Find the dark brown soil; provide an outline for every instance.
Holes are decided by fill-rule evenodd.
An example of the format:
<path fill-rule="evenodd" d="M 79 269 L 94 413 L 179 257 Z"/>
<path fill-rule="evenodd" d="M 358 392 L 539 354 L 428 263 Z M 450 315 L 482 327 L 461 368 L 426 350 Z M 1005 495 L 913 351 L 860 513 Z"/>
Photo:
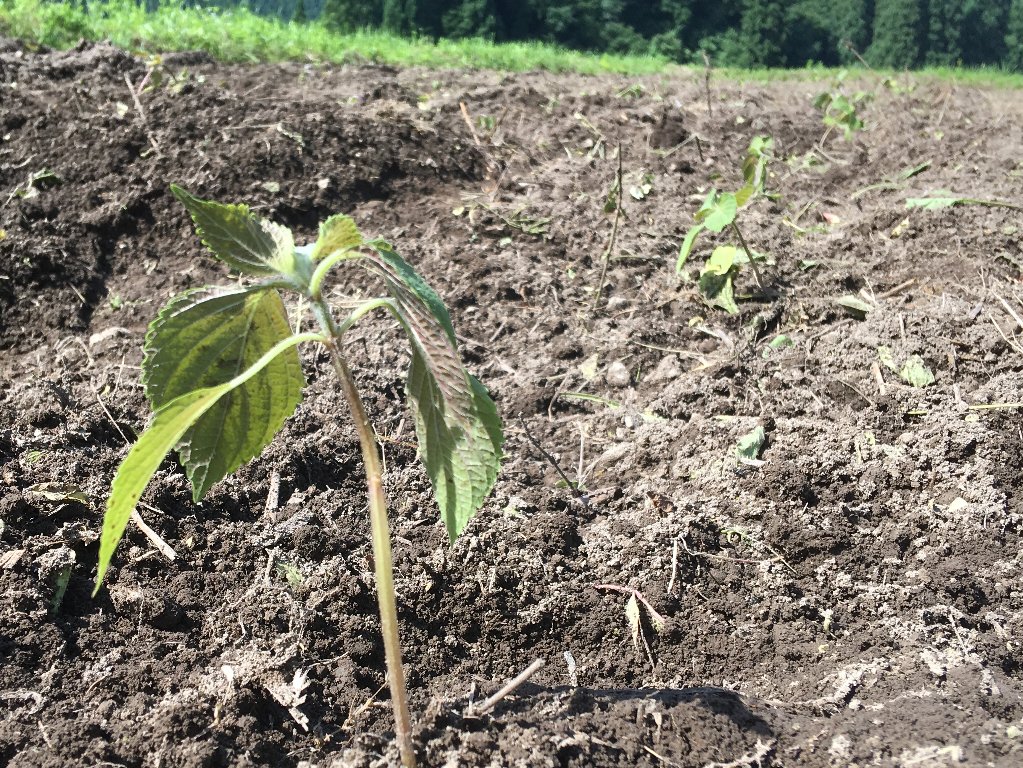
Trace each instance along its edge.
<path fill-rule="evenodd" d="M 0 765 L 18 766 L 365 766 L 395 763 L 357 443 L 325 361 L 307 353 L 308 397 L 271 448 L 195 506 L 178 464 L 165 462 L 139 512 L 178 552 L 171 563 L 133 526 L 101 595 L 90 598 L 103 504 L 113 471 L 149 415 L 139 384 L 140 345 L 148 321 L 173 292 L 228 277 L 203 251 L 167 185 L 175 181 L 208 198 L 248 202 L 307 241 L 328 214 L 350 212 L 365 232 L 386 237 L 434 283 L 451 308 L 467 364 L 491 389 L 507 423 L 507 458 L 492 499 L 453 548 L 447 545 L 402 407 L 405 346 L 383 320 L 361 324 L 349 343 L 387 460 L 403 638 L 421 763 L 430 766 L 1015 766 L 1023 762 L 1022 422 L 1016 409 L 968 407 L 1023 402 L 1023 218 L 1017 209 L 976 206 L 907 212 L 904 199 L 942 189 L 973 197 L 1023 203 L 1023 96 L 903 77 L 865 109 L 868 128 L 849 142 L 825 133 L 811 102 L 822 83 L 713 84 L 709 106 L 697 75 L 642 79 L 301 66 L 222 67 L 199 56 L 169 56 L 134 100 L 148 63 L 103 45 L 62 53 L 29 53 L 8 40 L 0 59 Z M 709 184 L 735 188 L 745 147 L 757 133 L 775 137 L 770 193 L 740 214 L 746 239 L 770 257 L 768 295 L 743 300 L 737 317 L 705 305 L 693 281 L 675 276 L 675 254 Z M 603 209 L 621 154 L 625 188 L 650 184 L 642 200 L 628 195 L 604 285 L 599 280 L 615 217 Z M 547 666 L 487 716 L 470 707 L 539 657 Z M 884 345 L 898 365 L 918 354 L 937 380 L 915 389 L 878 361 Z M 668 620 L 658 628 L 647 613 L 635 638 L 624 608 L 633 588 Z M 767 433 L 759 464 L 736 461 L 735 444 L 758 425 Z M 578 502 L 525 431 L 587 492 Z M 835 302 L 852 293 L 875 307 L 860 319 Z M 375 289 L 353 274 L 337 286 L 338 296 Z M 697 270 L 715 239 L 700 244 L 687 271 Z M 70 567 L 68 592 L 55 600 L 57 576 Z M 767 344 L 783 332 L 795 345 L 775 352 Z M 928 162 L 923 173 L 898 181 L 899 170 Z M 737 290 L 756 293 L 748 271 Z"/>

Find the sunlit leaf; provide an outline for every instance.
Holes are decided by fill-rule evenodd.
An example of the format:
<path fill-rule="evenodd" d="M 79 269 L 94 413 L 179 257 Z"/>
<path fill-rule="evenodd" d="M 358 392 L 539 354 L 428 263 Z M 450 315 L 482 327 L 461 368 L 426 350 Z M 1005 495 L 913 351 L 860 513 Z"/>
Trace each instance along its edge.
<path fill-rule="evenodd" d="M 450 539 L 454 541 L 485 499 L 497 478 L 503 438 L 496 407 L 484 387 L 463 369 L 458 355 L 454 333 L 447 310 L 437 294 L 413 268 L 384 243 L 374 242 L 374 255 L 367 257 L 372 269 L 382 277 L 392 297 L 398 315 L 409 336 L 412 347 L 412 357 L 407 382 L 407 391 L 415 417 L 420 448 Z"/>
<path fill-rule="evenodd" d="M 109 566 L 110 561 L 133 511 L 150 479 L 171 449 L 177 445 L 192 424 L 225 393 L 227 385 L 194 391 L 173 401 L 157 412 L 151 425 L 133 446 L 119 468 L 113 482 L 102 529 L 96 585 L 97 591 Z"/>
<path fill-rule="evenodd" d="M 143 383 L 154 410 L 195 389 L 215 386 L 228 382 L 250 367 L 276 344 L 292 334 L 281 297 L 273 288 L 256 291 L 199 289 L 176 296 L 163 308 L 147 333 L 144 348 Z M 259 373 L 221 399 L 188 429 L 177 446 L 196 501 L 202 498 L 211 486 L 261 452 L 299 404 L 305 381 L 297 351 L 292 347 L 265 366 Z"/>
<path fill-rule="evenodd" d="M 849 311 L 855 316 L 861 318 L 865 316 L 870 312 L 874 310 L 874 306 L 852 294 L 843 296 L 836 300 L 836 303 Z"/>
<path fill-rule="evenodd" d="M 734 298 L 733 278 L 736 271 L 736 261 L 739 250 L 732 246 L 720 246 L 714 250 L 700 274 L 699 285 L 702 294 L 711 305 L 716 306 L 732 314 L 737 314 L 739 310 Z"/>
<path fill-rule="evenodd" d="M 322 222 L 319 228 L 319 235 L 312 251 L 312 260 L 317 261 L 334 252 L 346 250 L 358 247 L 363 243 L 363 238 L 354 221 L 350 217 L 343 215 L 334 215 Z"/>
<path fill-rule="evenodd" d="M 736 454 L 739 458 L 754 461 L 758 459 L 766 439 L 766 434 L 763 426 L 758 425 L 755 429 L 740 438 L 736 446 Z"/>
<path fill-rule="evenodd" d="M 794 341 L 787 334 L 779 334 L 772 339 L 762 353 L 762 357 L 769 358 L 772 354 L 788 348 L 794 346 Z"/>
<path fill-rule="evenodd" d="M 176 185 L 171 185 L 172 194 L 188 209 L 202 241 L 216 257 L 238 271 L 252 276 L 290 275 L 294 270 L 294 243 L 290 230 L 282 226 L 257 218 L 245 204 L 224 204 L 198 198 Z"/>
<path fill-rule="evenodd" d="M 676 264 L 676 272 L 682 272 L 694 246 L 697 236 L 702 232 L 705 227 L 703 223 L 698 223 L 689 229 L 684 239 L 680 249 Z"/>
<path fill-rule="evenodd" d="M 744 206 L 753 195 L 756 188 L 752 183 L 748 183 L 735 192 L 735 199 L 738 208 Z"/>
<path fill-rule="evenodd" d="M 905 382 L 911 386 L 919 388 L 925 387 L 935 382 L 935 378 L 933 372 L 927 367 L 922 358 L 918 355 L 912 355 L 907 360 L 900 370 L 899 375 Z"/>
<path fill-rule="evenodd" d="M 193 390 L 171 400 L 157 409 L 152 422 L 132 447 L 118 469 L 112 484 L 101 535 L 98 568 L 94 592 L 98 590 L 129 519 L 145 488 L 167 454 L 176 446 L 181 445 L 190 431 L 221 399 L 259 375 L 281 355 L 293 352 L 295 344 L 307 339 L 310 333 L 287 338 L 276 344 L 244 371 L 230 380 L 216 385 Z"/>
<path fill-rule="evenodd" d="M 701 221 L 710 231 L 721 232 L 735 220 L 738 207 L 736 196 L 731 193 L 718 193 L 714 191 L 708 197 L 696 214 L 697 221 Z"/>

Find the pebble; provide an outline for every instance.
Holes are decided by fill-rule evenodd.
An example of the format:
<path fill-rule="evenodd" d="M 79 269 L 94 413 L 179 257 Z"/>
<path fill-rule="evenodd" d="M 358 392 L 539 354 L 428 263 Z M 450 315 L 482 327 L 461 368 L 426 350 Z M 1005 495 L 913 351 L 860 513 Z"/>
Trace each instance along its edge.
<path fill-rule="evenodd" d="M 605 373 L 605 380 L 611 387 L 622 388 L 629 386 L 631 382 L 631 376 L 628 369 L 619 359 L 609 365 Z"/>

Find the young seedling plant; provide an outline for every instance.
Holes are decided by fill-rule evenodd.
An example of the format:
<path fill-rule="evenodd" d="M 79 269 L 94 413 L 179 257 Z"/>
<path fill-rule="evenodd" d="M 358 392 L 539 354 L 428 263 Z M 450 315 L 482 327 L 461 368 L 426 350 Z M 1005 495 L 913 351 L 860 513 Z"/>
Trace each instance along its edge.
<path fill-rule="evenodd" d="M 843 70 L 835 79 L 831 90 L 820 93 L 814 98 L 813 106 L 822 112 L 822 121 L 825 127 L 825 132 L 818 143 L 822 148 L 827 139 L 836 128 L 842 128 L 844 140 L 849 141 L 859 131 L 865 127 L 858 109 L 870 100 L 872 94 L 862 91 L 858 91 L 850 95 L 846 94 L 841 86 L 848 72 Z"/>
<path fill-rule="evenodd" d="M 729 230 L 739 242 L 741 249 L 731 245 L 718 246 L 711 254 L 699 275 L 699 289 L 709 303 L 733 314 L 739 312 L 735 302 L 733 281 L 743 263 L 749 264 L 761 294 L 765 289 L 765 283 L 756 262 L 761 256 L 750 249 L 737 222 L 738 212 L 756 196 L 764 193 L 768 163 L 772 159 L 773 139 L 757 135 L 752 141 L 742 164 L 744 184 L 737 192 L 721 192 L 713 187 L 694 216 L 696 222 L 685 235 L 676 263 L 676 273 L 682 273 L 699 235 L 705 230 L 717 233 Z"/>
<path fill-rule="evenodd" d="M 415 419 L 419 448 L 451 542 L 459 535 L 489 493 L 497 477 L 503 437 L 497 409 L 483 385 L 461 367 L 449 314 L 439 296 L 385 241 L 365 239 L 349 216 L 335 215 L 322 222 L 316 242 L 296 248 L 290 229 L 256 217 L 246 205 L 227 205 L 201 199 L 172 184 L 172 192 L 190 213 L 200 237 L 215 257 L 250 281 L 242 286 L 197 288 L 170 299 L 150 326 L 144 342 L 143 386 L 155 413 L 150 424 L 125 457 L 114 477 L 103 523 L 96 585 L 99 589 L 132 512 L 154 473 L 171 450 L 176 449 L 198 503 L 214 484 L 260 453 L 298 406 L 305 382 L 297 347 L 310 341 L 325 347 L 356 425 L 367 479 L 372 548 L 388 679 L 395 713 L 396 739 L 403 766 L 416 765 L 400 646 L 382 466 L 374 433 L 341 345 L 344 334 L 361 318 L 375 309 L 389 310 L 407 335 L 412 349 L 406 391 Z M 342 263 L 362 267 L 380 279 L 389 295 L 362 302 L 340 322 L 324 297 L 324 284 L 332 269 Z M 320 329 L 314 332 L 293 333 L 281 292 L 298 293 L 308 304 Z"/>

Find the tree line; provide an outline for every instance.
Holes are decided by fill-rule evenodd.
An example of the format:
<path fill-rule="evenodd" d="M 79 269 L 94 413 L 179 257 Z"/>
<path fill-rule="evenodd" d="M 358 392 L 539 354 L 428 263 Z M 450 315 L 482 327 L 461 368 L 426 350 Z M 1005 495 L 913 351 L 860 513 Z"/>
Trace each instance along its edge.
<path fill-rule="evenodd" d="M 838 66 L 862 58 L 872 66 L 901 69 L 928 66 L 998 66 L 1011 71 L 1023 71 L 1023 0 L 723 0 L 248 0 L 244 4 L 254 11 L 302 21 L 318 19 L 339 32 L 373 27 L 404 35 L 438 38 L 482 37 L 500 42 L 533 40 L 591 52 L 657 54 L 679 62 L 702 62 L 705 54 L 717 66 L 764 67 L 802 67 L 811 62 Z M 214 0 L 213 5 L 235 5 L 234 0 Z"/>

